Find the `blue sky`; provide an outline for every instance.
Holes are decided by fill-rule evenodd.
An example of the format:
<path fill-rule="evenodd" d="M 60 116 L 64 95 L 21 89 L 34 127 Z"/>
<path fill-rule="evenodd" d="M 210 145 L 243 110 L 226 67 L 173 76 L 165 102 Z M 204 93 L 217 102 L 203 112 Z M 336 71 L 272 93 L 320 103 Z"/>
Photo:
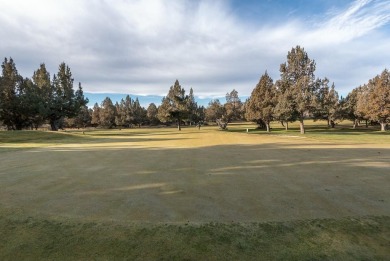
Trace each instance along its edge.
<path fill-rule="evenodd" d="M 328 77 L 340 94 L 345 96 L 350 90 L 364 83 L 390 66 L 390 0 L 258 0 L 134 0 L 130 1 L 118 0 L 33 0 L 0 0 L 0 54 L 4 57 L 12 57 L 21 75 L 30 77 L 43 61 L 52 74 L 56 73 L 59 64 L 64 61 L 70 66 L 76 82 L 80 82 L 91 101 L 102 102 L 101 96 L 107 94 L 122 98 L 127 94 L 138 96 L 145 107 L 149 101 L 159 102 L 177 78 L 187 91 L 191 88 L 202 103 L 236 89 L 241 97 L 248 97 L 262 74 L 267 70 L 274 80 L 279 79 L 279 66 L 286 61 L 287 52 L 297 45 L 304 47 L 310 58 L 315 60 L 317 65 L 316 76 L 320 78 Z"/>

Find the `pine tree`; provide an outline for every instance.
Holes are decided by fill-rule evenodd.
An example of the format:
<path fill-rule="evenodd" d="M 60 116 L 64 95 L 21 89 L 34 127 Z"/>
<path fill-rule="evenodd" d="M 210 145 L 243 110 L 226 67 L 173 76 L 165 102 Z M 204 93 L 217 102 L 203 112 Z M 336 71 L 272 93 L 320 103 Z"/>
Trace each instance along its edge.
<path fill-rule="evenodd" d="M 23 78 L 19 75 L 14 62 L 12 58 L 9 59 L 5 58 L 2 67 L 2 75 L 0 79 L 0 120 L 6 125 L 8 129 L 19 130 L 23 128 L 24 126 L 20 105 L 23 86 Z"/>
<path fill-rule="evenodd" d="M 159 121 L 157 116 L 158 114 L 158 110 L 157 106 L 153 103 L 152 103 L 148 106 L 147 111 L 147 118 L 149 122 L 152 125 L 154 125 L 158 124 Z"/>
<path fill-rule="evenodd" d="M 133 103 L 132 107 L 133 119 L 133 123 L 139 127 L 143 124 L 146 119 L 146 111 L 140 104 L 138 98 L 136 98 L 136 99 Z"/>
<path fill-rule="evenodd" d="M 188 96 L 187 103 L 188 119 L 187 119 L 190 124 L 190 125 L 195 122 L 199 121 L 199 119 L 197 117 L 197 109 L 198 107 L 193 93 L 193 89 L 191 88 L 190 87 L 190 91 Z"/>
<path fill-rule="evenodd" d="M 234 88 L 230 93 L 226 93 L 226 101 L 225 106 L 224 104 L 226 114 L 224 116 L 224 120 L 228 123 L 235 120 L 241 120 L 242 118 L 241 112 L 242 110 L 242 103 L 239 97 L 238 98 L 238 93 Z"/>
<path fill-rule="evenodd" d="M 337 92 L 333 83 L 329 89 L 329 80 L 326 78 L 322 80 L 318 79 L 316 82 L 318 91 L 317 94 L 317 107 L 313 115 L 315 119 L 323 119 L 327 120 L 328 127 L 335 128 L 335 120 L 340 117 L 340 110 L 339 97 Z"/>
<path fill-rule="evenodd" d="M 372 79 L 363 87 L 358 95 L 357 107 L 357 111 L 366 116 L 370 120 L 379 122 L 381 126 L 381 131 L 386 131 L 386 126 L 390 121 L 390 72 L 386 69 L 379 75 L 378 75 Z"/>
<path fill-rule="evenodd" d="M 73 85 L 73 80 L 72 75 L 69 67 L 64 63 L 60 63 L 58 74 L 53 76 L 52 87 L 52 96 L 49 110 L 48 114 L 48 118 L 50 122 L 51 128 L 54 131 L 58 130 L 60 120 L 66 117 L 72 117 L 76 116 L 82 106 L 86 105 L 88 102 L 88 100 L 84 98 L 82 88 L 79 82 L 79 88 L 74 92 Z"/>
<path fill-rule="evenodd" d="M 261 77 L 258 83 L 255 88 L 252 92 L 250 97 L 246 104 L 246 113 L 245 115 L 246 119 L 260 123 L 264 123 L 268 132 L 270 132 L 270 123 L 273 119 L 274 115 L 274 109 L 276 102 L 276 90 L 274 86 L 272 78 L 271 78 L 266 71 Z"/>
<path fill-rule="evenodd" d="M 185 95 L 185 90 L 180 85 L 178 80 L 176 80 L 173 86 L 171 86 L 169 91 L 167 95 L 162 99 L 162 103 L 158 110 L 158 117 L 161 122 L 167 122 L 176 121 L 178 126 L 178 130 L 181 131 L 181 122 L 187 117 L 188 113 L 188 109 L 187 104 L 188 96 Z"/>
<path fill-rule="evenodd" d="M 101 125 L 100 124 L 100 112 L 101 108 L 99 107 L 98 103 L 95 103 L 92 111 L 92 115 L 91 124 L 97 126 Z"/>
<path fill-rule="evenodd" d="M 205 110 L 205 117 L 206 121 L 210 121 L 215 122 L 218 120 L 216 119 L 221 119 L 225 113 L 225 109 L 218 99 L 215 99 L 210 101 L 206 109 Z"/>
<path fill-rule="evenodd" d="M 102 101 L 101 107 L 99 111 L 99 121 L 100 125 L 106 128 L 113 128 L 115 125 L 115 123 L 116 109 L 112 102 L 112 100 L 108 97 L 107 96 L 103 102 Z"/>
<path fill-rule="evenodd" d="M 50 105 L 52 101 L 52 96 L 53 92 L 51 83 L 50 78 L 50 74 L 47 70 L 43 62 L 38 69 L 34 73 L 32 78 L 33 82 L 36 87 L 35 91 L 36 99 L 35 106 L 35 110 L 37 111 L 36 115 L 32 121 L 35 128 L 42 124 L 47 118 L 49 114 L 50 109 Z"/>
<path fill-rule="evenodd" d="M 316 86 L 314 83 L 315 78 L 314 74 L 315 68 L 315 62 L 309 58 L 304 49 L 298 46 L 290 51 L 287 56 L 287 62 L 280 65 L 281 78 L 279 86 L 281 86 L 278 101 L 281 105 L 279 109 L 279 114 L 286 114 L 288 118 L 292 119 L 296 116 L 300 123 L 300 128 L 301 134 L 305 134 L 304 122 L 305 116 L 311 112 L 316 108 Z"/>

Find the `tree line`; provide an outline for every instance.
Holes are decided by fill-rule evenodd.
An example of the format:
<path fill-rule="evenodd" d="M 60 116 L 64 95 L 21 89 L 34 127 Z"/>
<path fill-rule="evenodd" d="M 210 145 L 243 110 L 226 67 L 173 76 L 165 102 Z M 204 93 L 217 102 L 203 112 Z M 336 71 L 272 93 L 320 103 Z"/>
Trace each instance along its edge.
<path fill-rule="evenodd" d="M 299 45 L 288 52 L 286 62 L 280 65 L 280 78 L 274 82 L 267 72 L 263 74 L 247 100 L 242 102 L 236 90 L 227 93 L 225 103 L 221 103 L 218 99 L 211 100 L 207 107 L 197 105 L 192 87 L 187 95 L 177 79 L 169 89 L 167 95 L 163 97 L 160 106 L 151 103 L 146 109 L 140 105 L 138 98 L 133 99 L 128 95 L 115 105 L 108 96 L 99 104 L 95 103 L 92 109 L 87 107 L 88 99 L 84 98 L 81 83 L 74 91 L 72 74 L 69 67 L 64 63 L 60 64 L 58 72 L 51 78 L 43 63 L 33 74 L 32 79 L 24 78 L 18 74 L 12 58 L 4 60 L 0 80 L 0 121 L 10 130 L 17 130 L 25 128 L 37 128 L 47 122 L 53 131 L 65 127 L 84 128 L 90 126 L 106 128 L 126 128 L 144 125 L 175 124 L 180 131 L 182 125 L 199 125 L 214 121 L 221 129 L 226 129 L 229 123 L 233 121 L 244 120 L 256 122 L 259 127 L 271 132 L 270 124 L 273 121 L 279 121 L 287 130 L 289 123 L 299 121 L 301 134 L 305 133 L 304 120 L 308 118 L 316 120 L 326 120 L 331 128 L 335 127 L 336 121 L 349 120 L 354 122 L 354 129 L 362 121 L 381 124 L 381 131 L 386 130 L 390 119 L 390 75 L 387 69 L 363 85 L 354 89 L 344 98 L 339 96 L 334 85 L 327 78 L 321 79 L 315 77 L 316 64 Z"/>
<path fill-rule="evenodd" d="M 66 117 L 72 118 L 79 114 L 80 109 L 88 103 L 88 99 L 84 98 L 83 92 L 80 82 L 76 91 L 73 86 L 74 81 L 69 67 L 64 62 L 59 65 L 58 73 L 51 78 L 49 73 L 46 69 L 45 64 L 41 64 L 39 68 L 34 72 L 32 78 L 25 78 L 20 75 L 12 58 L 9 59 L 5 58 L 2 64 L 2 74 L 0 78 L 0 120 L 4 126 L 9 130 L 20 130 L 26 128 L 37 128 L 46 122 L 49 123 L 52 130 L 57 130 L 61 125 L 62 120 Z"/>
<path fill-rule="evenodd" d="M 342 120 L 346 119 L 354 121 L 354 129 L 361 120 L 373 123 L 380 123 L 382 131 L 385 131 L 390 120 L 390 76 L 389 72 L 386 68 L 381 74 L 376 76 L 365 84 L 354 89 L 348 94 L 346 98 L 339 98 L 334 83 L 330 86 L 330 81 L 326 78 L 322 79 L 316 78 L 314 73 L 316 68 L 315 60 L 310 59 L 304 48 L 297 46 L 288 52 L 286 62 L 280 65 L 280 79 L 275 82 L 266 72 L 262 75 L 258 83 L 252 92 L 250 97 L 245 104 L 245 116 L 247 120 L 254 121 L 266 127 L 267 131 L 270 131 L 270 121 L 280 121 L 287 129 L 289 122 L 299 121 L 301 134 L 305 133 L 304 118 L 311 118 L 315 120 L 327 120 L 329 127 L 335 127 L 335 120 Z"/>

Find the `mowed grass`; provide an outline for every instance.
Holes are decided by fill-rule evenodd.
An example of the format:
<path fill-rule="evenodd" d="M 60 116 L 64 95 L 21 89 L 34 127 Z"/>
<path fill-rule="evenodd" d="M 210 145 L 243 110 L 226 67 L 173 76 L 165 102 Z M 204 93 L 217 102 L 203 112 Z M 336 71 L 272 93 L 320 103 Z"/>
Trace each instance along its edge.
<path fill-rule="evenodd" d="M 0 132 L 0 260 L 260 260 L 387 260 L 390 255 L 390 141 L 388 133 L 382 134 L 372 127 L 358 131 L 340 125 L 334 130 L 309 121 L 307 134 L 302 137 L 294 123 L 286 133 L 276 122 L 270 135 L 250 124 L 231 124 L 228 131 L 220 131 L 214 127 L 205 127 L 200 130 L 188 127 L 179 132 L 174 128 L 147 128 L 124 130 L 76 130 L 56 133 L 31 131 L 11 132 Z"/>

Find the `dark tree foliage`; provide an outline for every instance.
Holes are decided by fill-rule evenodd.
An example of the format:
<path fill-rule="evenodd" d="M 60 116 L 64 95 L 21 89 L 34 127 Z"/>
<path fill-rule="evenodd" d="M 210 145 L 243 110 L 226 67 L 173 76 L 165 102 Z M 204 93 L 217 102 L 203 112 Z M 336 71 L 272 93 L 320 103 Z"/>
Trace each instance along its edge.
<path fill-rule="evenodd" d="M 22 108 L 24 91 L 26 86 L 22 77 L 18 73 L 16 66 L 12 58 L 9 59 L 5 58 L 2 64 L 2 74 L 0 80 L 0 119 L 3 123 L 10 130 L 19 130 L 26 126 L 25 115 L 23 115 L 23 108 Z"/>
<path fill-rule="evenodd" d="M 316 106 L 316 89 L 314 72 L 316 67 L 314 61 L 309 58 L 305 50 L 299 46 L 298 46 L 290 51 L 287 56 L 287 62 L 280 65 L 281 80 L 278 86 L 280 87 L 278 101 L 279 107 L 278 105 L 279 114 L 283 115 L 287 119 L 292 119 L 296 118 L 299 120 L 301 133 L 305 134 L 304 124 L 304 120 L 307 115 L 315 110 Z"/>
<path fill-rule="evenodd" d="M 107 96 L 103 102 L 102 101 L 101 107 L 99 110 L 99 125 L 106 128 L 112 128 L 116 126 L 115 119 L 116 113 L 116 109 L 112 102 L 112 100 L 108 97 Z"/>
<path fill-rule="evenodd" d="M 252 92 L 250 97 L 246 103 L 246 112 L 245 116 L 247 120 L 254 121 L 260 125 L 264 124 L 268 132 L 270 132 L 270 123 L 274 117 L 274 110 L 276 103 L 276 90 L 271 77 L 270 77 L 266 71 L 261 77 L 258 83 Z"/>
<path fill-rule="evenodd" d="M 148 122 L 152 125 L 157 125 L 159 122 L 159 120 L 157 116 L 158 114 L 158 110 L 157 106 L 153 103 L 152 103 L 148 106 L 147 111 L 147 118 Z"/>
<path fill-rule="evenodd" d="M 175 121 L 177 122 L 179 132 L 181 129 L 181 125 L 182 121 L 188 117 L 188 96 L 185 95 L 185 90 L 181 86 L 178 80 L 176 80 L 173 86 L 171 86 L 167 95 L 162 99 L 162 103 L 158 110 L 158 117 L 160 121 L 165 123 Z"/>
<path fill-rule="evenodd" d="M 224 106 L 225 110 L 225 114 L 223 118 L 223 120 L 229 123 L 229 122 L 242 119 L 242 107 L 243 105 L 238 95 L 238 93 L 234 88 L 230 93 L 226 93 L 225 98 L 226 98 L 226 102 Z"/>
<path fill-rule="evenodd" d="M 65 63 L 61 63 L 57 74 L 53 76 L 52 87 L 52 98 L 49 107 L 48 113 L 48 117 L 50 124 L 52 130 L 58 130 L 59 121 L 65 117 L 73 118 L 77 115 L 81 107 L 86 105 L 89 102 L 84 97 L 81 85 L 79 82 L 79 88 L 74 92 L 73 85 L 73 80 L 72 75 L 69 67 Z"/>
<path fill-rule="evenodd" d="M 187 121 L 190 125 L 193 123 L 199 122 L 200 120 L 197 113 L 198 106 L 195 100 L 192 87 L 190 90 L 187 100 Z"/>
<path fill-rule="evenodd" d="M 2 65 L 2 75 L 0 79 L 0 120 L 6 125 L 8 129 L 15 129 L 19 130 L 24 128 L 31 127 L 37 128 L 47 120 L 50 122 L 51 130 L 57 130 L 65 117 L 71 118 L 76 116 L 81 108 L 87 104 L 88 100 L 84 98 L 81 83 L 76 91 L 73 90 L 73 79 L 69 67 L 63 63 L 60 65 L 58 74 L 53 76 L 52 83 L 50 80 L 50 75 L 47 71 L 44 64 L 41 64 L 39 69 L 34 72 L 32 79 L 24 78 L 18 74 L 15 64 L 12 59 L 5 59 Z"/>
<path fill-rule="evenodd" d="M 341 112 L 338 94 L 333 83 L 331 87 L 329 87 L 329 80 L 326 78 L 323 80 L 318 79 L 316 82 L 318 92 L 317 93 L 317 104 L 316 108 L 313 113 L 314 120 L 320 119 L 318 120 L 327 120 L 328 127 L 335 128 L 335 120 L 341 118 Z"/>

